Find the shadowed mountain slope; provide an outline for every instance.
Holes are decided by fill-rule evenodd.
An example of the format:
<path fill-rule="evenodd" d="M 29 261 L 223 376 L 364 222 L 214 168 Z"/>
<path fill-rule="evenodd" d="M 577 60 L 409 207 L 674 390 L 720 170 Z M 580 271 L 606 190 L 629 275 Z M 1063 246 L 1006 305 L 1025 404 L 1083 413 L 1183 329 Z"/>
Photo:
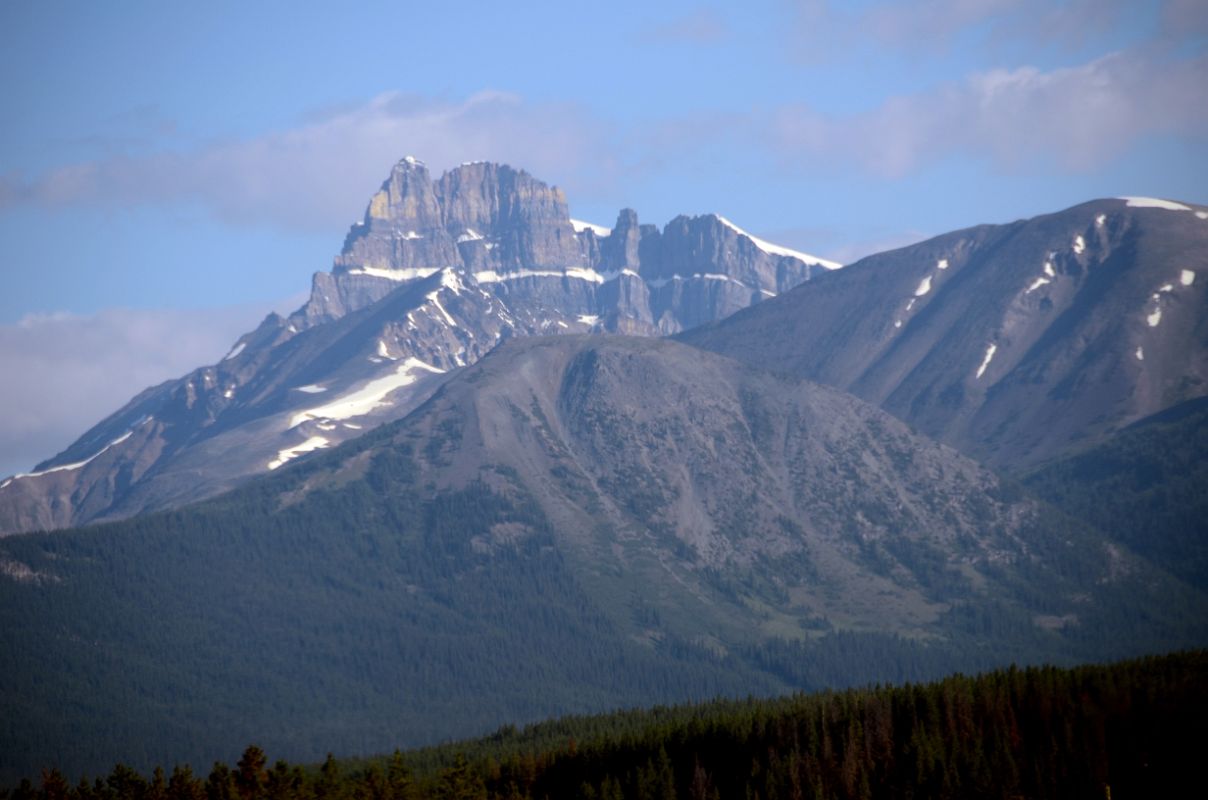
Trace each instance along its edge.
<path fill-rule="evenodd" d="M 784 371 L 851 391 L 929 434 L 992 466 L 1018 471 L 1101 439 L 1137 420 L 1208 393 L 1208 210 L 1167 201 L 1134 198 L 1094 201 L 1057 213 L 1004 225 L 975 227 L 871 257 L 718 323 L 681 335 L 684 341 L 762 367 Z"/>
<path fill-rule="evenodd" d="M 514 340 L 451 377 L 410 416 L 218 498 L 190 507 L 78 531 L 8 537 L 0 543 L 0 771 L 13 775 L 54 763 L 71 772 L 178 759 L 207 764 L 235 742 L 256 741 L 287 759 L 318 759 L 328 750 L 373 752 L 556 714 L 706 696 L 908 679 L 1020 660 L 1074 661 L 1172 649 L 1206 641 L 1208 608 L 1204 596 L 1044 505 L 953 450 L 913 433 L 886 413 L 832 389 L 760 371 L 668 340 L 570 336 Z"/>
<path fill-rule="evenodd" d="M 1025 477 L 1022 482 L 1036 495 L 1092 525 L 1195 586 L 1208 590 L 1208 398 L 1198 398 L 1133 424 L 1098 445 L 1042 466 Z"/>

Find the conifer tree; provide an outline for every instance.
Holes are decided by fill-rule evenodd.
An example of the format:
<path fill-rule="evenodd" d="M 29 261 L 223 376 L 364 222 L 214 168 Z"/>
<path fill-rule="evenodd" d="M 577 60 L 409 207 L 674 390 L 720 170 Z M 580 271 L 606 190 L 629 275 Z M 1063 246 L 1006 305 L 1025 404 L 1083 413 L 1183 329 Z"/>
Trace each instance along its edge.
<path fill-rule="evenodd" d="M 42 770 L 41 779 L 41 788 L 39 794 L 40 800 L 67 800 L 71 788 L 64 777 L 58 769 Z"/>
<path fill-rule="evenodd" d="M 443 772 L 440 780 L 437 784 L 435 795 L 438 800 L 486 800 L 486 790 L 481 778 L 471 769 L 464 753 L 460 752 L 455 757 L 454 764 Z"/>
<path fill-rule="evenodd" d="M 232 800 L 233 796 L 231 775 L 229 767 L 221 762 L 215 762 L 205 784 L 205 792 L 207 800 Z"/>
<path fill-rule="evenodd" d="M 386 795 L 389 800 L 412 800 L 415 796 L 415 789 L 412 771 L 401 751 L 396 749 L 393 753 L 387 767 L 386 782 L 387 791 Z"/>
<path fill-rule="evenodd" d="M 188 765 L 182 766 L 178 764 L 174 768 L 168 781 L 166 797 L 170 800 L 205 800 L 205 793 L 200 781 L 196 778 Z"/>
<path fill-rule="evenodd" d="M 329 752 L 320 770 L 320 774 L 315 786 L 315 795 L 318 800 L 342 800 L 346 795 L 341 769 L 333 754 Z"/>

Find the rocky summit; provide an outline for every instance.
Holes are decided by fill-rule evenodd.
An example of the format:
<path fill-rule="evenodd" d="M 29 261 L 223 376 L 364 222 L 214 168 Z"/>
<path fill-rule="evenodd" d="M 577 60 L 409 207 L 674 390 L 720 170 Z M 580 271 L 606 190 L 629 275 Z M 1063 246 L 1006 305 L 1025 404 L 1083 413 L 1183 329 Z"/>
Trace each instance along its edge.
<path fill-rule="evenodd" d="M 1158 199 L 1133 197 L 1091 201 L 1063 211 L 1003 225 L 982 225 L 868 257 L 836 273 L 711 326 L 684 333 L 684 341 L 756 365 L 785 371 L 849 391 L 990 466 L 1017 472 L 1101 441 L 1139 420 L 1208 393 L 1208 208 Z"/>
<path fill-rule="evenodd" d="M 310 302 L 290 319 L 295 325 L 327 321 L 376 302 L 402 284 L 449 269 L 506 302 L 510 310 L 542 328 L 600 329 L 643 335 L 676 333 L 704 321 L 715 320 L 809 280 L 814 271 L 838 268 L 838 264 L 764 242 L 717 215 L 676 218 L 660 232 L 654 225 L 640 225 L 635 211 L 623 209 L 612 229 L 570 219 L 564 193 L 510 167 L 486 162 L 465 163 L 433 182 L 422 162 L 409 157 L 400 161 L 370 203 L 363 219 L 352 226 L 332 272 L 316 274 Z"/>
<path fill-rule="evenodd" d="M 597 330 L 646 336 L 672 334 L 721 318 L 787 290 L 839 264 L 765 242 L 719 216 L 678 217 L 663 228 L 639 224 L 635 211 L 622 210 L 613 229 L 570 219 L 564 192 L 510 166 L 483 162 L 465 163 L 433 181 L 423 162 L 409 156 L 399 161 L 370 201 L 362 219 L 351 226 L 331 271 L 315 274 L 309 301 L 288 317 L 272 314 L 217 363 L 147 390 L 35 470 L 0 482 L 0 533 L 67 527 L 177 505 L 215 494 L 314 451 L 326 449 L 413 410 L 452 372 L 472 363 L 507 338 Z"/>

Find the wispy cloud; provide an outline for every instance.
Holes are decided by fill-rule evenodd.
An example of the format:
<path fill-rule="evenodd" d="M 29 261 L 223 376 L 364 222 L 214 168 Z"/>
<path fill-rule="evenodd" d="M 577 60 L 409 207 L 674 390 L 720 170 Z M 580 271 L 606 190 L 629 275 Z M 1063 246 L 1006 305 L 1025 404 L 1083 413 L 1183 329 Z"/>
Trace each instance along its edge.
<path fill-rule="evenodd" d="M 487 159 L 516 164 L 541 175 L 566 176 L 565 180 L 589 183 L 605 174 L 609 157 L 602 143 L 603 124 L 588 119 L 572 104 L 534 105 L 507 93 L 483 92 L 458 103 L 399 93 L 386 93 L 358 106 L 341 109 L 289 129 L 249 139 L 216 143 L 190 150 L 119 155 L 61 167 L 31 178 L 9 175 L 0 178 L 0 204 L 131 206 L 168 203 L 197 205 L 225 223 L 266 224 L 301 230 L 330 229 L 347 221 L 352 209 L 359 209 L 384 175 L 384 168 L 406 154 L 415 154 L 437 170 L 471 159 Z"/>
<path fill-rule="evenodd" d="M 892 177 L 904 175 L 951 156 L 982 158 L 1005 170 L 1051 163 L 1066 171 L 1087 171 L 1130 149 L 1138 140 L 1152 135 L 1208 136 L 1208 106 L 1203 101 L 1204 86 L 1208 86 L 1208 55 L 1176 60 L 1134 50 L 1112 54 L 1077 67 L 1045 71 L 1032 67 L 987 71 L 928 91 L 895 97 L 867 112 L 840 117 L 824 115 L 804 105 L 787 106 L 776 113 L 770 127 L 782 157 L 816 167 L 823 163 L 861 167 L 874 174 Z"/>
<path fill-rule="evenodd" d="M 1208 8 L 1202 0 L 1167 0 L 1163 5 L 1161 13 L 1162 32 L 1165 37 L 1175 39 L 1208 39 Z"/>
<path fill-rule="evenodd" d="M 954 156 L 1006 169 L 1053 168 L 1068 172 L 1097 169 L 1152 135 L 1203 136 L 1208 130 L 1202 86 L 1208 85 L 1208 60 L 1201 49 L 1170 46 L 1170 37 L 1207 29 L 1201 0 L 1169 0 L 1152 19 L 1156 39 L 1079 65 L 1052 69 L 1026 65 L 976 71 L 943 84 L 921 83 L 917 91 L 897 94 L 857 113 L 839 113 L 807 103 L 738 108 L 720 97 L 716 107 L 678 116 L 649 115 L 627 129 L 580 104 L 533 103 L 513 94 L 487 91 L 459 101 L 394 92 L 306 117 L 293 127 L 244 139 L 197 145 L 179 134 L 161 139 L 160 148 L 133 145 L 35 175 L 0 175 L 0 209 L 19 205 L 119 207 L 170 205 L 199 209 L 228 224 L 328 231 L 339 229 L 357 214 L 392 162 L 406 153 L 425 159 L 436 172 L 467 159 L 503 160 L 563 185 L 572 197 L 602 196 L 634 202 L 618 185 L 634 179 L 668 174 L 703 161 L 723 145 L 753 164 L 791 164 L 806 170 L 862 169 L 868 175 L 898 178 Z M 1120 27 L 1126 0 L 1069 0 L 1055 5 L 1037 0 L 924 0 L 909 4 L 878 2 L 855 10 L 818 0 L 802 0 L 792 5 L 801 52 L 820 52 L 862 41 L 913 51 L 962 31 L 1025 40 L 1065 41 L 1083 31 Z M 667 41 L 709 42 L 730 35 L 723 15 L 707 7 L 649 29 L 645 35 Z M 137 109 L 143 128 L 162 124 L 155 108 Z"/>
<path fill-rule="evenodd" d="M 880 41 L 902 47 L 917 46 L 919 42 L 947 39 L 977 28 L 987 39 L 1001 41 L 1011 39 L 1043 44 L 1059 41 L 1068 46 L 1080 46 L 1088 39 L 1120 24 L 1137 0 L 1067 0 L 1055 3 L 1050 0 L 921 0 L 906 4 L 877 4 L 866 12 L 866 24 Z"/>
<path fill-rule="evenodd" d="M 891 49 L 917 58 L 946 53 L 956 41 L 966 36 L 997 48 L 1013 45 L 1028 50 L 1060 44 L 1065 49 L 1081 47 L 1102 34 L 1120 28 L 1137 8 L 1135 0 L 1002 0 L 917 0 L 913 2 L 878 2 L 860 6 L 832 3 L 827 0 L 790 0 L 792 24 L 787 28 L 791 50 L 798 60 L 810 62 L 839 57 L 853 47 L 870 44 Z M 1201 0 L 1169 0 L 1168 5 L 1187 5 Z"/>
<path fill-rule="evenodd" d="M 713 44 L 726 39 L 730 33 L 729 27 L 718 12 L 709 8 L 702 8 L 695 11 L 651 27 L 643 31 L 640 38 L 645 41 L 655 43 L 663 43 L 674 42 L 696 44 Z"/>
<path fill-rule="evenodd" d="M 179 376 L 203 364 L 216 363 L 240 335 L 253 328 L 270 309 L 258 306 L 236 307 L 191 311 L 110 309 L 86 316 L 62 313 L 29 315 L 16 324 L 0 325 L 0 373 L 6 377 L 0 386 L 0 476 L 26 470 L 63 449 L 91 426 L 116 410 L 142 389 Z"/>

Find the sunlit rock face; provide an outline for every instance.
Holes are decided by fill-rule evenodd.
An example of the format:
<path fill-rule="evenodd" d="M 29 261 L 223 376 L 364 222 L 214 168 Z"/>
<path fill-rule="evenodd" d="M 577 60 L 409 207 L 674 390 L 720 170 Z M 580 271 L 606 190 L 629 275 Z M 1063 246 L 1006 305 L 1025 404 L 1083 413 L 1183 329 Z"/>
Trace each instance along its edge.
<path fill-rule="evenodd" d="M 15 476 L 0 486 L 0 533 L 64 527 L 174 506 L 220 492 L 408 414 L 449 376 L 512 337 L 596 331 L 648 336 L 674 333 L 722 318 L 787 289 L 836 264 L 760 241 L 718 216 L 678 217 L 663 230 L 639 223 L 635 211 L 622 210 L 613 229 L 570 219 L 564 192 L 510 166 L 483 162 L 462 164 L 434 181 L 423 162 L 411 157 L 399 160 L 349 232 L 331 270 L 314 274 L 309 301 L 289 316 L 269 315 L 257 329 L 241 337 L 222 361 L 144 392 L 29 475 Z"/>

